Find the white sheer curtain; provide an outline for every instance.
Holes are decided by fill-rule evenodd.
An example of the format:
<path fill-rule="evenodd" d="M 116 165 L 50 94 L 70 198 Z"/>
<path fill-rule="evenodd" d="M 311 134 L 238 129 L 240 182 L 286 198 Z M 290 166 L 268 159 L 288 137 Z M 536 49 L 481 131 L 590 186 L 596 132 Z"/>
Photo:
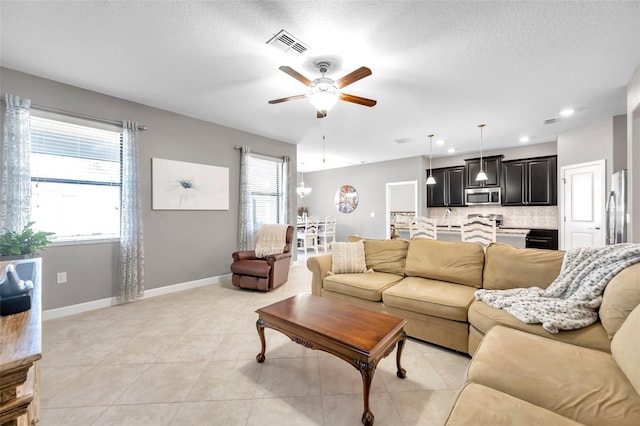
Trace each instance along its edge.
<path fill-rule="evenodd" d="M 117 298 L 120 303 L 128 302 L 141 298 L 144 294 L 144 255 L 143 232 L 141 213 L 141 204 L 138 189 L 138 161 L 137 147 L 135 139 L 138 126 L 136 122 L 124 121 L 123 126 L 121 211 L 120 228 L 120 279 Z"/>
<path fill-rule="evenodd" d="M 0 202 L 0 234 L 6 229 L 10 231 L 20 231 L 26 226 L 30 219 L 31 207 L 31 181 L 30 158 L 31 142 L 30 119 L 30 112 L 31 100 L 21 98 L 15 95 L 5 94 L 6 107 L 3 132 L 2 155 L 2 184 Z"/>
<path fill-rule="evenodd" d="M 289 194 L 291 193 L 290 164 L 290 156 L 283 156 L 282 175 L 282 179 L 283 191 L 282 195 L 283 203 L 283 224 L 291 224 L 290 203 Z"/>
<path fill-rule="evenodd" d="M 238 237 L 238 250 L 251 250 L 254 248 L 253 223 L 253 205 L 249 183 L 251 162 L 251 155 L 249 147 L 242 147 L 241 151 L 240 172 L 239 228 Z"/>

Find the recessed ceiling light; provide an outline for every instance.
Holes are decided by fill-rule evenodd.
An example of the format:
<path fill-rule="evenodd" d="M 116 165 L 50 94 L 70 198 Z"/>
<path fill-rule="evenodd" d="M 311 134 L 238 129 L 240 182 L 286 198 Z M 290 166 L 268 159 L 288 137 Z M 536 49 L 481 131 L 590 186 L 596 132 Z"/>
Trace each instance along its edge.
<path fill-rule="evenodd" d="M 452 147 L 448 149 L 447 152 L 450 153 L 455 153 L 455 148 Z"/>
<path fill-rule="evenodd" d="M 519 139 L 520 141 L 520 142 L 524 143 L 529 142 L 530 138 L 528 136 L 524 136 Z"/>
<path fill-rule="evenodd" d="M 569 108 L 567 109 L 565 109 L 560 112 L 560 115 L 564 117 L 568 117 L 574 114 L 575 111 L 573 109 Z"/>
<path fill-rule="evenodd" d="M 439 140 L 437 140 L 436 142 L 437 146 L 438 144 L 439 146 L 444 144 L 445 142 L 445 140 L 441 139 Z"/>

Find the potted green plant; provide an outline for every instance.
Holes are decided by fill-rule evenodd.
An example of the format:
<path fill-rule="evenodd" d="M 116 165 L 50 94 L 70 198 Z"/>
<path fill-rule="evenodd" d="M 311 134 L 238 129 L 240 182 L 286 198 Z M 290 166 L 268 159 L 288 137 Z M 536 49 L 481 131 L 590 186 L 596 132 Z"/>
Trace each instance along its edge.
<path fill-rule="evenodd" d="M 6 230 L 0 237 L 0 260 L 20 259 L 29 258 L 37 256 L 39 251 L 52 243 L 54 233 L 42 231 L 34 231 L 32 228 L 35 222 L 29 222 L 20 232 Z"/>

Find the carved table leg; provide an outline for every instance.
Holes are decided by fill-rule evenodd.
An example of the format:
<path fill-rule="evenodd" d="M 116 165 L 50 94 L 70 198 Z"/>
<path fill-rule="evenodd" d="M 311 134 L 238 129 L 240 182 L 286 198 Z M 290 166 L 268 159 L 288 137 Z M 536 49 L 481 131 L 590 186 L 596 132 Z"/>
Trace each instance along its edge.
<path fill-rule="evenodd" d="M 363 388 L 364 410 L 362 417 L 362 423 L 366 426 L 372 426 L 374 422 L 374 416 L 370 409 L 369 403 L 369 399 L 370 389 L 373 378 L 375 372 L 376 364 L 374 363 L 366 363 L 361 361 L 357 362 L 357 366 L 362 376 L 363 384 Z"/>
<path fill-rule="evenodd" d="M 265 360 L 266 343 L 264 331 L 265 323 L 265 321 L 261 319 L 257 319 L 256 325 L 259 336 L 261 343 L 261 351 L 256 357 L 257 362 L 262 364 Z"/>
<path fill-rule="evenodd" d="M 406 342 L 406 334 L 403 332 L 401 339 L 398 342 L 396 357 L 397 369 L 397 377 L 403 379 L 406 377 L 406 371 L 405 369 L 401 367 L 401 357 L 405 342 Z"/>

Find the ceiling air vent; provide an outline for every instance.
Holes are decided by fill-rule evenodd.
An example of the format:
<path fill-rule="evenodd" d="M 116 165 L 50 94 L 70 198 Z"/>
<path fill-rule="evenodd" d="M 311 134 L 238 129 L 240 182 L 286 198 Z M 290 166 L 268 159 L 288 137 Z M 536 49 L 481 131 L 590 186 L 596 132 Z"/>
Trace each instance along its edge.
<path fill-rule="evenodd" d="M 398 144 L 404 144 L 410 142 L 410 139 L 406 137 L 400 137 L 402 138 L 394 139 L 394 141 Z"/>
<path fill-rule="evenodd" d="M 554 118 L 550 118 L 543 120 L 543 125 L 547 125 L 554 124 L 560 121 L 560 117 L 552 117 Z"/>
<path fill-rule="evenodd" d="M 275 47 L 282 51 L 296 55 L 301 55 L 305 53 L 309 48 L 309 47 L 289 33 L 283 29 L 282 29 L 270 39 L 266 43 Z"/>

